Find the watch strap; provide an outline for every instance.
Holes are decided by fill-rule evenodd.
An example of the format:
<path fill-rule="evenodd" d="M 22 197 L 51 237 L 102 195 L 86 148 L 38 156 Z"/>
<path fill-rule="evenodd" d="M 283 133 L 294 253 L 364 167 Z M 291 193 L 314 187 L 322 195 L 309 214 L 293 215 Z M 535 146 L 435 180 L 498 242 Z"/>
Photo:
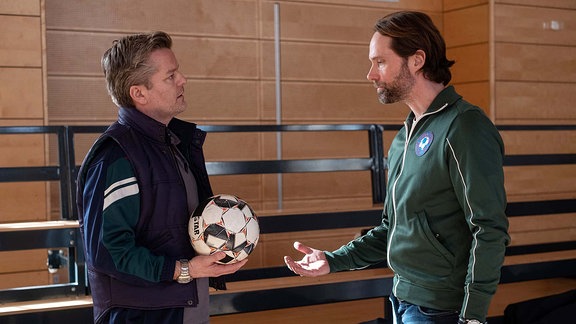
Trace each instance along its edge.
<path fill-rule="evenodd" d="M 479 320 L 473 319 L 467 319 L 459 318 L 458 324 L 486 324 L 486 322 L 480 322 Z"/>
<path fill-rule="evenodd" d="M 190 275 L 189 268 L 189 261 L 186 259 L 181 259 L 179 260 L 180 264 L 180 273 L 177 279 L 177 282 L 183 284 L 189 283 L 192 279 Z"/>

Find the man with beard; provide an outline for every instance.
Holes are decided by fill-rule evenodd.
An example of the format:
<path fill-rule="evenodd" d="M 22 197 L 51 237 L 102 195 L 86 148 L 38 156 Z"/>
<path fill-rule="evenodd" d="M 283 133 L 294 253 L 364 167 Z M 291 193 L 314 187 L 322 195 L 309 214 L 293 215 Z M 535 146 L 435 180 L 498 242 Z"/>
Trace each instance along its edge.
<path fill-rule="evenodd" d="M 384 104 L 402 102 L 411 109 L 405 124 L 394 139 L 389 151 L 388 187 L 381 223 L 366 234 L 331 252 L 315 249 L 298 242 L 294 242 L 295 249 L 306 255 L 298 262 L 286 255 L 285 262 L 292 271 L 302 276 L 317 276 L 339 271 L 363 268 L 386 260 L 394 275 L 391 300 L 395 323 L 427 323 L 431 324 L 480 323 L 485 322 L 490 301 L 496 290 L 504 257 L 505 248 L 509 241 L 503 171 L 504 146 L 498 131 L 481 109 L 463 100 L 449 84 L 451 77 L 450 67 L 455 63 L 446 58 L 445 42 L 429 17 L 420 12 L 397 12 L 380 19 L 375 26 L 369 49 L 370 68 L 367 78 L 374 83 L 380 102 Z"/>

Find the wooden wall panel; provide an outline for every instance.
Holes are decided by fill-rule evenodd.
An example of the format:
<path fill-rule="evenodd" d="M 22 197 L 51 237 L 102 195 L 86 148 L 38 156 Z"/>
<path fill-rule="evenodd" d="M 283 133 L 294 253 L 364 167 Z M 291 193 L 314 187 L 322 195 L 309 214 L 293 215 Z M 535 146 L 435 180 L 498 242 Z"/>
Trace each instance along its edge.
<path fill-rule="evenodd" d="M 488 0 L 443 0 L 443 9 L 445 13 L 450 12 L 448 11 L 456 10 L 488 3 Z"/>
<path fill-rule="evenodd" d="M 258 45 L 257 41 L 247 40 L 219 39 L 214 39 L 190 37 L 184 38 L 174 37 L 174 51 L 180 64 L 180 69 L 187 77 L 198 78 L 237 79 L 247 79 L 254 80 L 258 78 L 259 74 L 258 66 L 259 60 Z"/>
<path fill-rule="evenodd" d="M 226 124 L 257 123 L 262 117 L 262 111 L 259 100 L 261 91 L 259 87 L 258 81 L 250 80 L 212 80 L 190 79 L 185 87 L 185 96 L 188 106 L 187 110 L 177 117 L 190 120 L 200 124 Z"/>
<path fill-rule="evenodd" d="M 540 230 L 545 230 L 549 231 L 554 230 L 560 230 L 572 228 L 576 228 L 576 213 L 572 213 L 570 214 L 552 214 L 531 216 L 515 217 L 509 218 L 510 226 L 510 233 L 523 233 L 536 232 Z M 512 240 L 511 245 L 517 245 L 532 244 L 529 242 L 519 242 Z M 576 240 L 576 232 L 572 232 L 572 240 Z"/>
<path fill-rule="evenodd" d="M 283 256 L 288 255 L 297 260 L 301 258 L 301 253 L 297 251 L 293 248 L 293 242 L 297 240 L 309 246 L 312 246 L 318 249 L 331 251 L 336 249 L 352 240 L 355 236 L 361 232 L 362 228 L 348 228 L 344 229 L 326 230 L 311 231 L 289 232 L 279 233 L 272 235 L 263 235 L 263 238 L 266 243 L 264 250 L 264 255 L 266 255 L 266 261 L 269 266 L 279 266 L 283 265 Z"/>
<path fill-rule="evenodd" d="M 283 153 L 282 154 L 284 159 L 302 159 L 325 158 L 364 158 L 369 156 L 369 140 L 368 131 L 360 131 L 328 132 L 288 132 L 282 134 Z M 268 158 L 275 158 L 275 136 L 265 136 L 266 154 L 264 156 Z"/>
<path fill-rule="evenodd" d="M 241 122 L 258 120 L 260 115 L 259 107 L 257 103 L 259 90 L 255 81 L 210 80 L 206 81 L 189 79 L 185 87 L 185 97 L 188 104 L 187 110 L 177 117 L 201 124 L 233 124 Z M 87 124 L 109 124 L 116 119 L 118 110 L 107 93 L 103 78 L 79 77 L 65 77 L 53 76 L 49 78 L 48 95 L 48 101 L 50 109 L 50 119 L 53 124 L 77 124 L 83 122 Z M 84 93 L 82 100 L 77 99 L 77 93 Z"/>
<path fill-rule="evenodd" d="M 576 47 L 541 45 L 504 43 L 497 43 L 495 46 L 496 81 L 527 81 L 550 82 L 576 82 L 576 61 L 572 58 L 576 57 Z M 549 55 L 554 52 L 553 56 Z"/>
<path fill-rule="evenodd" d="M 0 0 L 0 15 L 4 14 L 17 15 L 40 16 L 40 0 L 21 0 L 17 1 L 7 0 Z"/>
<path fill-rule="evenodd" d="M 537 253 L 515 255 L 506 257 L 504 263 L 505 266 L 512 265 L 527 265 L 532 263 L 543 262 L 548 262 L 561 261 L 572 260 L 576 258 L 576 250 L 562 250 L 560 251 Z M 543 242 L 542 235 L 533 235 L 534 238 L 539 239 L 539 242 Z M 555 233 L 547 233 L 546 231 L 542 231 L 543 235 L 550 234 L 554 238 Z M 524 280 L 525 286 L 529 287 L 530 286 L 528 282 Z M 566 232 L 565 229 L 561 229 L 558 231 Z M 574 235 L 572 234 L 570 239 L 573 240 Z M 554 278 L 557 280 L 561 280 L 564 278 Z M 565 240 L 562 244 L 566 244 Z"/>
<path fill-rule="evenodd" d="M 576 62 L 572 59 L 576 54 L 575 28 L 571 23 L 574 14 L 572 9 L 566 9 L 574 6 L 572 1 L 548 1 L 544 6 L 534 6 L 534 2 L 498 1 L 494 8 L 495 36 L 495 93 L 494 98 L 496 117 L 499 123 L 536 123 L 557 124 L 573 123 L 576 118 L 574 109 L 570 109 L 576 98 L 572 89 L 576 81 Z M 561 24 L 561 30 L 552 30 L 548 28 L 553 20 Z"/>
<path fill-rule="evenodd" d="M 345 171 L 347 172 L 329 173 L 302 173 L 286 174 L 283 176 L 284 192 L 284 196 L 287 204 L 291 200 L 317 200 L 320 204 L 324 203 L 324 208 L 328 209 L 332 209 L 331 204 L 338 205 L 341 200 L 371 196 L 371 188 L 370 175 L 368 171 Z M 370 208 L 370 206 L 359 206 L 353 209 L 363 209 Z"/>
<path fill-rule="evenodd" d="M 274 80 L 272 3 L 281 3 L 283 122 L 314 123 L 402 122 L 408 111 L 403 105 L 381 106 L 377 101 L 375 91 L 365 79 L 368 66 L 367 49 L 373 23 L 377 18 L 399 8 L 428 11 L 447 39 L 450 57 L 458 61 L 453 70 L 455 85 L 468 101 L 487 109 L 491 94 L 495 96 L 497 122 L 572 123 L 573 84 L 576 80 L 572 12 L 576 5 L 573 0 L 495 0 L 496 80 L 490 80 L 489 0 L 418 0 L 394 3 L 348 0 L 254 0 L 200 1 L 174 0 L 168 3 L 152 0 L 119 2 L 106 0 L 96 6 L 89 0 L 67 2 L 30 0 L 10 1 L 0 0 L 0 30 L 0 43 L 11 45 L 0 49 L 0 117 L 3 124 L 42 123 L 44 110 L 42 83 L 42 46 L 41 3 L 46 5 L 48 68 L 48 122 L 55 124 L 108 124 L 115 120 L 116 110 L 106 93 L 99 63 L 101 54 L 115 38 L 125 34 L 156 29 L 166 30 L 175 37 L 174 49 L 188 80 L 186 91 L 189 108 L 181 117 L 205 124 L 269 123 L 274 121 Z M 365 209 L 371 207 L 369 172 L 344 172 L 329 174 L 290 174 L 283 177 L 286 210 L 306 212 L 312 210 Z M 576 170 L 571 166 L 506 167 L 506 183 L 510 201 L 574 197 Z M 350 240 L 360 229 L 263 236 L 260 249 L 251 257 L 250 267 L 281 265 L 283 254 L 293 253 L 291 243 L 295 238 L 319 248 L 333 249 Z M 14 220 L 45 219 L 47 189 L 44 183 L 18 184 L 0 188 L 0 214 Z M 287 157 L 363 155 L 357 148 L 366 149 L 365 140 L 355 136 L 334 138 L 322 133 L 312 141 L 299 136 L 286 136 L 282 152 Z M 258 210 L 273 210 L 276 204 L 277 175 L 213 176 L 214 191 L 236 194 L 253 199 Z M 210 135 L 206 154 L 215 159 L 255 158 L 272 156 L 276 147 L 267 136 L 240 136 L 232 140 Z M 560 134 L 511 132 L 503 135 L 508 151 L 520 154 L 547 152 L 573 153 L 574 133 Z M 530 231 L 542 229 L 553 236 L 573 238 L 573 218 L 557 218 L 554 227 L 541 228 L 542 219 L 532 219 L 520 225 L 512 221 L 514 243 L 527 242 L 542 237 Z M 49 281 L 45 270 L 31 273 L 2 275 L 0 282 L 14 281 L 15 286 Z M 499 291 L 491 313 L 502 314 L 503 305 L 517 299 L 518 286 L 505 285 Z M 562 282 L 557 280 L 540 287 L 533 285 L 521 290 L 523 298 L 554 291 Z M 554 19 L 565 22 L 563 32 L 541 31 L 541 20 L 548 21 Z M 77 162 L 81 159 L 96 135 L 85 135 L 78 139 Z M 319 152 L 314 149 L 336 141 L 343 152 L 332 148 Z M 44 143 L 31 150 L 33 159 L 43 154 Z M 496 81 L 496 94 L 487 90 L 491 81 Z M 11 103 L 21 96 L 31 99 L 26 102 Z M 23 84 L 34 86 L 22 95 Z M 18 72 L 17 83 L 13 83 L 11 72 Z M 18 205 L 26 210 L 3 210 Z M 392 134 L 387 132 L 385 138 L 387 148 Z M 21 74 L 21 67 L 32 67 Z"/>
<path fill-rule="evenodd" d="M 402 104 L 383 105 L 378 101 L 375 88 L 368 82 L 359 83 L 343 82 L 282 82 L 282 120 L 287 123 L 393 123 L 398 124 L 403 122 L 409 112 L 409 108 Z M 273 83 L 269 82 L 263 85 L 263 119 L 273 121 L 275 120 L 275 89 Z"/>
<path fill-rule="evenodd" d="M 205 145 L 205 156 L 207 161 L 227 161 L 250 160 L 257 160 L 262 159 L 262 154 L 261 149 L 262 143 L 261 134 L 257 133 L 248 132 L 246 133 L 209 133 L 206 138 Z"/>
<path fill-rule="evenodd" d="M 505 167 L 506 190 L 508 195 L 508 201 L 523 201 L 532 200 L 563 199 L 573 198 L 576 187 L 576 182 L 572 181 L 576 178 L 576 165 L 572 164 L 570 165 L 553 165 L 531 166 L 523 166 Z"/>
<path fill-rule="evenodd" d="M 87 77 L 70 77 L 48 76 L 48 104 L 51 124 L 58 125 L 69 125 L 78 124 L 79 120 L 91 125 L 100 124 L 109 124 L 116 119 L 118 110 L 111 100 L 107 92 L 103 78 L 99 79 Z M 78 98 L 78 94 L 82 94 L 82 99 Z"/>
<path fill-rule="evenodd" d="M 36 249 L 32 250 L 12 251 L 4 251 L 0 252 L 0 274 L 4 274 L 16 272 L 35 271 L 44 271 L 48 272 L 46 263 L 47 259 L 47 251 L 44 249 Z"/>
<path fill-rule="evenodd" d="M 504 313 L 504 309 L 510 304 L 537 298 L 544 296 L 549 296 L 572 290 L 576 285 L 576 279 L 570 278 L 559 278 L 555 279 L 550 279 L 504 284 L 499 286 L 489 308 L 488 315 L 491 316 L 502 316 Z"/>
<path fill-rule="evenodd" d="M 13 288 L 34 286 L 47 285 L 51 283 L 51 279 L 47 270 L 40 270 L 42 271 L 37 271 L 21 272 L 5 274 L 0 274 L 0 289 L 8 289 Z"/>
<path fill-rule="evenodd" d="M 44 135 L 34 134 L 28 134 L 8 135 L 2 134 L 0 137 L 0 151 L 9 152 L 11 154 L 0 154 L 0 165 L 3 167 L 30 166 L 45 166 L 45 158 L 43 150 L 38 149 L 44 147 L 45 139 Z M 20 126 L 17 124 L 11 124 L 5 126 Z"/>
<path fill-rule="evenodd" d="M 361 323 L 370 321 L 384 317 L 384 297 L 350 302 L 342 302 L 295 308 L 291 308 L 250 313 L 244 313 L 211 317 L 209 323 L 218 324 L 228 324 L 249 323 L 253 324 L 286 323 L 313 324 L 320 323 Z M 309 315 L 314 313 L 314 317 Z"/>
<path fill-rule="evenodd" d="M 480 82 L 461 83 L 455 84 L 455 88 L 458 93 L 463 96 L 464 100 L 465 100 L 483 109 L 487 114 L 490 106 L 490 88 L 489 81 L 482 81 Z"/>
<path fill-rule="evenodd" d="M 224 1 L 202 0 L 193 1 L 183 0 L 172 0 L 168 2 L 151 0 L 133 0 L 120 2 L 112 0 L 99 1 L 97 6 L 91 0 L 82 0 L 73 2 L 51 1 L 46 1 L 46 17 L 48 29 L 91 31 L 89 30 L 112 31 L 123 34 L 155 30 L 162 30 L 181 35 L 211 35 L 229 37 L 257 37 L 258 18 L 257 1 L 241 0 L 230 0 Z"/>
<path fill-rule="evenodd" d="M 421 0 L 399 1 L 369 1 L 347 0 L 263 0 L 266 2 L 276 2 L 283 4 L 286 2 L 313 3 L 319 3 L 343 5 L 352 7 L 360 5 L 366 7 L 374 7 L 388 9 L 404 10 L 405 9 L 428 11 L 434 11 L 438 12 L 442 11 L 442 0 Z"/>
<path fill-rule="evenodd" d="M 283 175 L 284 185 L 284 211 L 304 210 L 363 209 L 372 207 L 370 173 L 366 172 L 343 172 L 288 174 Z M 358 132 L 285 132 L 282 137 L 283 148 L 282 155 L 283 159 L 345 158 L 368 157 L 368 135 L 366 131 Z M 207 161 L 276 159 L 276 136 L 272 134 L 245 133 L 239 134 L 209 133 L 205 144 Z M 215 192 L 232 193 L 242 197 L 259 209 L 277 209 L 277 175 L 260 176 L 256 175 L 243 175 L 241 176 L 213 176 L 211 180 Z M 329 200 L 335 200 L 335 204 L 329 204 Z"/>
<path fill-rule="evenodd" d="M 298 173 L 282 175 L 283 189 L 282 212 L 286 213 L 324 211 L 361 210 L 373 208 L 373 204 L 371 196 L 371 182 L 369 172 L 352 171 L 348 172 L 328 173 Z M 278 212 L 278 206 L 277 175 L 227 175 L 225 176 L 211 176 L 211 182 L 214 193 L 227 193 L 236 195 L 248 201 L 257 212 L 266 214 Z"/>
<path fill-rule="evenodd" d="M 42 71 L 40 68 L 8 68 L 0 67 L 0 118 L 16 118 L 25 119 L 29 118 L 40 119 L 44 117 L 43 96 L 42 88 L 43 84 Z"/>
<path fill-rule="evenodd" d="M 47 73 L 51 76 L 84 76 L 99 77 L 104 81 L 102 69 L 100 63 L 103 52 L 112 45 L 113 40 L 117 39 L 119 35 L 108 33 L 100 33 L 74 32 L 58 30 L 47 30 L 46 34 L 47 50 Z"/>
<path fill-rule="evenodd" d="M 265 210 L 263 198 L 263 184 L 262 176 L 258 175 L 221 175 L 219 176 L 211 176 L 210 181 L 215 194 L 220 193 L 233 194 L 247 201 L 255 211 L 257 214 L 261 214 Z"/>
<path fill-rule="evenodd" d="M 493 54 L 494 69 L 493 74 L 494 92 L 493 97 L 495 121 L 499 124 L 573 124 L 576 119 L 573 107 L 576 99 L 573 91 L 576 80 L 576 65 L 573 58 L 576 53 L 575 29 L 573 25 L 574 10 L 567 8 L 576 6 L 575 1 L 553 0 L 544 2 L 531 0 L 496 0 L 494 5 Z M 575 198 L 576 187 L 572 180 L 576 175 L 576 165 L 517 166 L 505 168 L 506 189 L 509 202 Z M 533 245 L 576 240 L 576 213 L 510 218 L 511 245 Z M 576 151 L 574 131 L 501 131 L 508 154 L 572 154 Z M 502 314 L 508 304 L 563 292 L 576 283 L 560 278 L 548 280 L 524 281 L 519 283 L 499 285 L 497 293 L 491 304 L 490 313 Z M 505 257 L 505 265 L 574 259 L 576 251 L 564 251 Z M 554 19 L 558 21 L 563 29 L 556 31 L 546 29 Z"/>
<path fill-rule="evenodd" d="M 373 33 L 373 25 L 380 18 L 396 10 L 365 7 L 335 6 L 331 4 L 320 4 L 289 2 L 275 2 L 262 2 L 262 38 L 267 39 L 273 39 L 274 35 L 274 3 L 280 3 L 280 37 L 283 42 L 294 41 L 311 41 L 332 42 L 363 45 L 367 53 L 369 40 Z"/>
<path fill-rule="evenodd" d="M 369 176 L 368 172 L 362 174 L 346 172 L 341 172 L 330 175 L 319 173 L 282 175 L 283 188 L 282 205 L 282 210 L 278 210 L 278 179 L 277 175 L 267 175 L 263 176 L 262 193 L 263 198 L 262 205 L 262 209 L 267 213 L 297 213 L 338 211 L 361 210 L 374 208 L 370 192 L 369 181 Z M 293 182 L 301 186 L 308 184 L 302 192 L 293 192 L 290 186 Z M 340 186 L 335 190 L 326 191 L 330 184 L 334 185 L 336 183 Z M 340 180 L 332 180 L 331 177 L 338 177 Z M 326 196 L 330 193 L 329 197 Z"/>
<path fill-rule="evenodd" d="M 258 53 L 256 43 L 249 41 L 174 37 L 174 50 L 181 66 L 181 70 L 190 80 L 185 89 L 189 109 L 179 117 L 200 122 L 204 120 L 219 120 L 223 122 L 234 123 L 240 120 L 258 120 L 260 115 L 258 103 L 258 90 L 256 81 L 258 72 Z M 48 47 L 63 49 L 48 52 L 49 79 L 48 100 L 51 122 L 64 124 L 76 121 L 110 122 L 116 119 L 117 110 L 106 91 L 100 65 L 101 55 L 118 35 L 73 33 L 57 31 L 48 31 Z M 83 40 L 87 37 L 91 46 L 83 46 Z M 198 80 L 210 77 L 220 80 Z M 88 110 L 77 107 L 80 102 Z M 78 93 L 84 94 L 81 102 L 78 97 Z M 71 52 L 79 54 L 70 58 Z"/>
<path fill-rule="evenodd" d="M 0 183 L 0 222 L 5 223 L 24 221 L 47 220 L 47 194 L 46 183 L 36 182 Z M 45 165 L 45 155 L 44 151 L 45 137 L 41 135 L 0 135 L 0 151 L 5 153 L 0 155 L 0 166 L 4 167 L 27 166 L 41 166 Z M 41 126 L 43 123 L 43 119 L 0 119 L 0 126 Z M 4 103 L 3 99 L 0 103 Z"/>
<path fill-rule="evenodd" d="M 490 79 L 489 58 L 487 54 L 489 50 L 487 43 L 483 43 L 479 44 L 471 45 L 453 48 L 450 48 L 447 52 L 448 58 L 457 61 L 450 70 L 452 71 L 453 83 L 457 84 L 482 81 L 487 81 Z"/>
<path fill-rule="evenodd" d="M 45 110 L 44 104 L 43 45 L 44 27 L 42 23 L 41 0 L 28 0 L 16 1 L 0 0 L 0 81 L 0 126 L 38 126 L 44 124 Z M 47 184 L 43 182 L 18 182 L 16 183 L 0 183 L 0 222 L 5 223 L 13 222 L 46 220 L 48 212 Z M 40 135 L 1 135 L 0 140 L 0 167 L 31 166 L 45 166 L 45 137 Z M 18 269 L 0 264 L 0 288 L 15 287 L 22 285 L 34 285 L 47 282 L 48 276 L 47 271 L 38 272 L 18 273 Z M 19 267 L 26 263 L 17 253 L 4 253 L 0 259 L 13 262 L 14 266 Z M 21 271 L 35 271 L 24 265 Z"/>
<path fill-rule="evenodd" d="M 442 31 L 446 42 L 448 59 L 456 61 L 451 69 L 452 75 L 451 83 L 467 101 L 482 108 L 491 117 L 491 94 L 489 81 L 490 77 L 489 16 L 490 12 L 488 2 L 471 0 L 459 3 L 444 0 L 444 27 Z"/>
<path fill-rule="evenodd" d="M 530 219 L 517 220 L 513 217 L 510 221 L 510 227 L 511 245 L 515 246 L 541 244 L 560 242 L 565 242 L 576 241 L 576 213 L 570 214 L 547 215 L 535 216 L 530 216 Z"/>
<path fill-rule="evenodd" d="M 188 78 L 211 77 L 209 78 L 254 79 L 258 76 L 258 48 L 256 42 L 244 40 L 227 40 L 214 38 L 186 37 L 173 36 L 173 49 L 179 61 L 181 70 Z M 57 31 L 47 31 L 47 46 L 53 50 L 48 51 L 48 73 L 52 75 L 84 76 L 89 75 L 103 79 L 100 62 L 103 52 L 112 45 L 112 41 L 122 35 L 109 34 L 75 33 Z M 69 53 L 75 53 L 72 57 Z"/>
<path fill-rule="evenodd" d="M 529 43 L 536 44 L 545 44 L 569 46 L 576 46 L 576 26 L 573 22 L 576 15 L 573 10 L 569 10 L 553 8 L 532 7 L 513 5 L 497 5 L 495 8 L 494 20 L 495 26 L 495 41 L 500 42 Z M 552 21 L 557 21 L 561 26 L 562 30 L 553 30 L 549 28 Z"/>
<path fill-rule="evenodd" d="M 502 131 L 500 133 L 505 143 L 506 153 L 511 155 L 532 154 L 573 154 L 576 148 L 576 132 L 570 131 Z"/>
<path fill-rule="evenodd" d="M 125 5 L 120 6 L 110 0 L 92 9 L 86 0 L 65 6 L 57 3 L 47 3 L 47 34 L 50 123 L 108 123 L 115 119 L 115 111 L 107 108 L 110 104 L 109 99 L 94 79 L 102 80 L 99 62 L 101 54 L 113 40 L 123 34 L 151 29 L 159 25 L 174 36 L 174 48 L 183 71 L 194 85 L 187 85 L 189 110 L 179 117 L 203 123 L 251 123 L 270 122 L 275 120 L 273 80 L 274 76 L 273 45 L 271 41 L 273 29 L 273 10 L 271 1 L 234 1 L 231 10 L 218 14 L 222 3 L 207 1 L 189 2 L 175 1 L 181 12 L 173 14 L 172 9 L 158 10 L 161 14 L 124 15 Z M 300 2 L 281 2 L 282 45 L 284 94 L 284 117 L 287 122 L 306 123 L 320 121 L 336 122 L 349 121 L 350 112 L 361 122 L 381 121 L 380 106 L 365 76 L 368 68 L 367 49 L 373 22 L 382 15 L 398 8 L 398 4 L 376 3 L 361 6 L 344 1 L 340 4 L 304 1 Z M 437 0 L 426 6 L 436 23 L 442 26 L 441 1 Z M 392 108 L 393 116 L 384 116 L 385 120 L 402 121 L 407 111 Z M 326 80 L 347 80 L 352 83 L 346 88 Z M 81 100 L 75 95 L 69 96 L 70 88 L 86 95 Z M 309 84 L 309 96 L 302 96 L 303 82 Z M 319 90 L 322 94 L 339 93 L 341 97 L 312 95 Z M 423 5 L 420 1 L 403 6 L 414 9 Z M 78 102 L 82 102 L 86 109 L 78 111 Z M 221 87 L 221 80 L 225 80 L 229 83 Z M 196 22 L 190 26 L 184 20 Z M 235 21 L 234 27 L 230 26 L 230 21 Z M 185 11 L 186 18 L 180 18 Z M 311 106 L 316 109 L 302 108 Z M 151 6 L 157 5 L 146 1 Z"/>
<path fill-rule="evenodd" d="M 0 66 L 38 67 L 41 67 L 42 63 L 41 36 L 41 30 L 40 19 L 37 17 L 0 15 L 0 30 L 3 30 L 0 34 L 0 44 L 3 44 L 0 48 Z"/>
<path fill-rule="evenodd" d="M 572 9 L 576 9 L 576 3 L 572 0 L 549 0 L 545 1 L 539 0 L 495 0 L 494 2 L 497 4 L 514 4 L 530 6 L 539 7 L 550 7 L 557 8 Z M 457 0 L 452 0 L 455 1 Z"/>
<path fill-rule="evenodd" d="M 489 39 L 489 27 L 488 23 L 489 19 L 489 7 L 486 3 L 485 5 L 475 6 L 454 11 L 446 12 L 444 15 L 444 24 L 443 33 L 446 43 L 451 45 L 448 47 L 455 47 L 470 44 L 486 43 Z"/>
<path fill-rule="evenodd" d="M 2 215 L 0 222 L 10 223 L 13 222 L 38 221 L 47 220 L 47 200 L 46 202 L 47 193 L 46 184 L 38 182 L 24 182 L 20 183 L 0 183 L 0 215 Z"/>
<path fill-rule="evenodd" d="M 495 91 L 496 116 L 500 123 L 552 123 L 563 124 L 567 122 L 576 120 L 576 109 L 570 109 L 576 101 L 575 83 L 562 83 L 552 82 L 548 83 L 538 82 L 506 81 L 501 81 L 497 83 Z M 574 147 L 570 153 L 574 153 Z"/>
<path fill-rule="evenodd" d="M 43 119 L 39 119 L 31 118 L 27 119 L 23 118 L 24 119 L 0 119 L 0 126 L 42 126 L 43 124 Z"/>
<path fill-rule="evenodd" d="M 367 82 L 366 77 L 369 66 L 369 62 L 367 58 L 367 46 L 340 44 L 329 44 L 307 43 L 287 43 L 282 45 L 281 66 L 281 70 L 282 80 L 291 81 L 345 81 Z M 264 78 L 273 80 L 274 76 L 274 59 L 273 42 L 263 42 L 263 52 L 264 54 L 262 62 L 263 67 L 262 74 Z"/>

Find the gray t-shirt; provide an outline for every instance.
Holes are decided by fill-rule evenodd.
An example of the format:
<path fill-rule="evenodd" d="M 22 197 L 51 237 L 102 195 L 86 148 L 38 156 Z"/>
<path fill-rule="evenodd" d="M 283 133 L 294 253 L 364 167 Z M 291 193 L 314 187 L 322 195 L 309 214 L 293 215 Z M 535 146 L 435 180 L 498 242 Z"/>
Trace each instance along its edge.
<path fill-rule="evenodd" d="M 196 181 L 185 158 L 177 148 L 176 145 L 180 143 L 180 141 L 175 134 L 171 133 L 171 137 L 172 150 L 176 159 L 180 172 L 182 178 L 184 182 L 187 194 L 187 198 L 189 213 L 191 214 L 199 204 L 198 193 Z M 198 278 L 193 280 L 196 282 L 198 292 L 199 302 L 197 307 L 186 307 L 184 310 L 184 315 L 183 324 L 194 324 L 209 323 L 209 282 L 208 278 Z"/>

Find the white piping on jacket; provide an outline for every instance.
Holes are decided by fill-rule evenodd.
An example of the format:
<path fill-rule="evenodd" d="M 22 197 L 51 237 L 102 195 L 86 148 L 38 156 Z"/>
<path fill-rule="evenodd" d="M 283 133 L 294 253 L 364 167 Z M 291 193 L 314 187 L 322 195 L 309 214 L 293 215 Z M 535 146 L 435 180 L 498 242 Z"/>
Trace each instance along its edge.
<path fill-rule="evenodd" d="M 474 282 L 475 280 L 474 276 L 475 272 L 476 260 L 476 252 L 478 245 L 477 234 L 481 231 L 482 227 L 478 227 L 478 229 L 473 233 L 472 252 L 472 256 L 471 281 L 465 285 L 465 298 L 463 304 L 463 314 L 466 314 L 466 310 L 468 305 L 469 299 L 469 292 L 470 284 Z M 474 212 L 471 205 L 467 192 L 467 185 L 461 171 L 460 163 L 456 156 L 454 149 L 448 138 L 446 140 L 451 151 L 454 159 L 457 165 L 458 170 L 462 183 L 464 187 L 464 195 L 466 203 L 470 213 L 470 223 L 474 226 L 478 226 L 474 222 Z"/>

